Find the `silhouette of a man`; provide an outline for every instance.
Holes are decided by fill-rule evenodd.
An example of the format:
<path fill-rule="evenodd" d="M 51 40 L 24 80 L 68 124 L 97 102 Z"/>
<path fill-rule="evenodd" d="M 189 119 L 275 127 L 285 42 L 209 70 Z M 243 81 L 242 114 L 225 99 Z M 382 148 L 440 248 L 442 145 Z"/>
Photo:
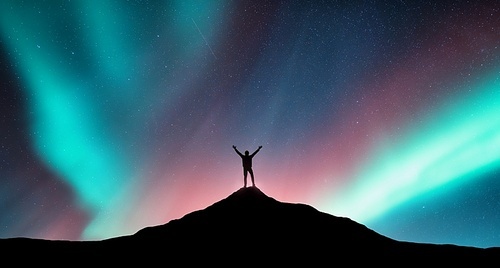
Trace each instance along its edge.
<path fill-rule="evenodd" d="M 259 152 L 262 147 L 263 146 L 259 146 L 257 150 L 253 153 L 249 155 L 249 151 L 247 150 L 246 150 L 244 155 L 233 145 L 232 147 L 236 152 L 242 159 L 243 170 L 244 176 L 244 187 L 248 186 L 247 185 L 247 173 L 250 173 L 252 182 L 252 187 L 253 185 L 255 188 L 254 175 L 252 168 L 252 158 Z"/>

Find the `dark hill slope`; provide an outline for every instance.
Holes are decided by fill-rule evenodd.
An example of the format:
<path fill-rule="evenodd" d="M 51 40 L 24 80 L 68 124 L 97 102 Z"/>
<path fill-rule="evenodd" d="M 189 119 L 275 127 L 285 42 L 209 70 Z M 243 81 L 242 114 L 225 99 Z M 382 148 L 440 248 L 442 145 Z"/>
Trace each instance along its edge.
<path fill-rule="evenodd" d="M 190 264 L 229 264 L 234 265 L 263 264 L 323 266 L 343 263 L 354 264 L 438 264 L 489 263 L 498 261 L 500 257 L 500 248 L 485 249 L 470 247 L 403 242 L 394 240 L 377 233 L 363 225 L 344 217 L 337 217 L 320 211 L 308 205 L 280 202 L 266 195 L 258 188 L 250 187 L 240 189 L 223 199 L 201 210 L 196 211 L 162 225 L 147 227 L 132 235 L 91 242 L 75 241 L 53 241 L 19 238 L 6 239 L 0 240 L 0 245 L 9 252 L 20 251 L 33 255 L 42 250 L 47 250 L 71 258 L 77 258 L 83 261 L 103 260 L 124 263 L 135 260 L 144 263 L 161 261 L 185 265 Z"/>

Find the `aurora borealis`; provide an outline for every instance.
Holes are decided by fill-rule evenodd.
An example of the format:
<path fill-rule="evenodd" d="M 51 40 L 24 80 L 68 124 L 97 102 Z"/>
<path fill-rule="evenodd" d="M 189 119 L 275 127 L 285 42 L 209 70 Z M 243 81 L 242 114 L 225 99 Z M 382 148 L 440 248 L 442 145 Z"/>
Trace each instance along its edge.
<path fill-rule="evenodd" d="M 267 195 L 283 202 L 306 203 L 332 215 L 348 217 L 384 235 L 398 240 L 483 247 L 500 246 L 500 63 L 500 1 L 121 1 L 4 1 L 0 3 L 1 128 L 0 133 L 0 237 L 30 237 L 52 239 L 93 240 L 131 234 L 147 226 L 162 224 L 227 197 L 243 185 L 241 160 L 231 147 L 252 152 L 260 145 L 264 146 L 253 161 L 256 185 Z"/>

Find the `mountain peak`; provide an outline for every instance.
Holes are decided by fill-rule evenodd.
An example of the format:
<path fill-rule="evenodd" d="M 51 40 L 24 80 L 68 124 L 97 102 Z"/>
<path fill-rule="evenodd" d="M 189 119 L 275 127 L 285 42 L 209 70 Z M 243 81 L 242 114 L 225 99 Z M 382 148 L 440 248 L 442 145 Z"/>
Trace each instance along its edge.
<path fill-rule="evenodd" d="M 268 196 L 264 193 L 258 188 L 254 186 L 250 187 L 243 187 L 234 192 L 227 197 L 219 201 L 214 204 L 215 205 L 222 203 L 231 203 L 234 205 L 244 206 L 246 205 L 269 204 L 273 202 L 279 202 L 276 200 Z"/>
<path fill-rule="evenodd" d="M 270 197 L 263 193 L 258 187 L 254 186 L 250 187 L 243 187 L 231 194 L 226 198 L 226 200 L 237 199 L 255 199 L 253 200 L 260 199 L 258 200 L 270 199 Z"/>

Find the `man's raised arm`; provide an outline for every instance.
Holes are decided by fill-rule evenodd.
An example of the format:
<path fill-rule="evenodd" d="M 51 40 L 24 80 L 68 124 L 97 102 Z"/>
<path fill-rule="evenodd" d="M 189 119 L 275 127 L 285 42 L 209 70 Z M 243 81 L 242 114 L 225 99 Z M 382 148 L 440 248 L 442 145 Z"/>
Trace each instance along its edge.
<path fill-rule="evenodd" d="M 239 149 L 238 151 L 235 145 L 232 146 L 235 151 L 238 155 L 243 156 L 241 153 L 240 151 L 239 153 Z"/>
<path fill-rule="evenodd" d="M 259 152 L 262 147 L 263 146 L 259 146 L 257 150 L 251 155 L 252 157 Z"/>

